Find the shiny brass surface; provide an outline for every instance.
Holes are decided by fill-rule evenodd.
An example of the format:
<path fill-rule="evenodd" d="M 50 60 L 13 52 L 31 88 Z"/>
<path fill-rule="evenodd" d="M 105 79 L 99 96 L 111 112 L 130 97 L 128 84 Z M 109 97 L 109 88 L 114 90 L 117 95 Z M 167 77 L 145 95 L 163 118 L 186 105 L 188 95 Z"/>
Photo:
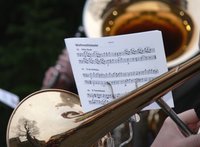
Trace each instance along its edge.
<path fill-rule="evenodd" d="M 101 29 L 102 33 L 102 36 L 109 36 L 118 35 L 148 31 L 153 30 L 160 30 L 162 33 L 165 50 L 165 52 L 167 59 L 168 65 L 170 68 L 181 63 L 186 61 L 192 55 L 190 55 L 193 49 L 196 55 L 196 43 L 198 40 L 198 32 L 197 27 L 192 15 L 182 6 L 182 3 L 177 1 L 178 5 L 170 0 L 130 0 L 129 2 L 123 3 L 117 5 L 113 5 L 110 9 L 106 11 L 103 17 L 103 21 Z M 187 55 L 186 59 L 180 59 Z"/>
<path fill-rule="evenodd" d="M 78 97 L 74 94 L 66 91 L 53 89 L 51 90 L 41 90 L 30 95 L 22 101 L 14 111 L 10 119 L 7 131 L 7 141 L 8 147 L 13 147 L 20 144 L 31 144 L 37 146 L 56 146 L 65 147 L 90 146 L 96 142 L 100 138 L 120 124 L 127 120 L 134 114 L 149 104 L 157 100 L 171 90 L 175 88 L 200 70 L 200 54 L 192 59 L 172 69 L 168 72 L 156 78 L 150 82 L 144 85 L 124 96 L 102 107 L 87 113 L 82 113 Z"/>

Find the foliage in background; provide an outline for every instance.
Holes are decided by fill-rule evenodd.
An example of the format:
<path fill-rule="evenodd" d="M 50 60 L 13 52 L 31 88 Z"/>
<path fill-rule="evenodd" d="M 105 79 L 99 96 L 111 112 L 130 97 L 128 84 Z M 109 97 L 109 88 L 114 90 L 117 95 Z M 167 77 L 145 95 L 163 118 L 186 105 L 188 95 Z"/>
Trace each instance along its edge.
<path fill-rule="evenodd" d="M 12 92 L 22 97 L 23 97 L 39 89 L 40 89 L 45 71 L 48 67 L 54 64 L 56 60 L 58 55 L 61 51 L 64 46 L 64 38 L 73 36 L 74 32 L 76 31 L 77 27 L 81 21 L 83 0 L 58 0 L 41 0 L 25 1 L 5 0 L 0 2 L 0 13 L 1 23 L 0 29 L 1 33 L 0 40 L 0 67 L 1 71 L 0 75 L 1 79 L 0 84 L 0 88 L 2 88 Z"/>
<path fill-rule="evenodd" d="M 58 56 L 64 47 L 64 38 L 73 36 L 76 31 L 78 26 L 81 22 L 82 10 L 85 0 L 33 0 L 29 1 L 23 0 L 1 0 L 0 3 L 0 64 L 0 88 L 1 88 L 16 94 L 22 99 L 26 96 L 40 89 L 41 87 L 45 71 L 54 64 Z M 1 117 L 0 124 L 0 147 L 6 147 L 6 129 L 9 117 L 13 109 L 10 108 L 0 103 L 0 113 Z"/>

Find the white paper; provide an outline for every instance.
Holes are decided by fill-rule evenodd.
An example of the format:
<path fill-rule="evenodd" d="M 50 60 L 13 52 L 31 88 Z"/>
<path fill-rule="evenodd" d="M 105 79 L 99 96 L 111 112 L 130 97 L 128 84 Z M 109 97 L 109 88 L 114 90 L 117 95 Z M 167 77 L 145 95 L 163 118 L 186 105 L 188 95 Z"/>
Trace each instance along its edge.
<path fill-rule="evenodd" d="M 12 108 L 14 108 L 18 105 L 19 101 L 19 97 L 16 95 L 12 93 L 2 89 L 0 89 L 0 101 L 5 104 L 11 107 Z"/>
<path fill-rule="evenodd" d="M 92 110 L 104 105 L 109 102 L 131 91 L 167 71 L 167 65 L 164 50 L 162 36 L 160 31 L 151 31 L 147 32 L 125 35 L 115 36 L 111 37 L 93 38 L 71 38 L 65 39 L 65 41 L 70 60 L 78 91 L 79 96 L 81 100 L 81 104 L 85 112 Z M 164 98 L 164 99 L 172 108 L 173 104 L 172 94 L 168 93 Z M 155 104 L 154 104 L 147 107 L 146 109 L 155 109 L 160 108 Z"/>

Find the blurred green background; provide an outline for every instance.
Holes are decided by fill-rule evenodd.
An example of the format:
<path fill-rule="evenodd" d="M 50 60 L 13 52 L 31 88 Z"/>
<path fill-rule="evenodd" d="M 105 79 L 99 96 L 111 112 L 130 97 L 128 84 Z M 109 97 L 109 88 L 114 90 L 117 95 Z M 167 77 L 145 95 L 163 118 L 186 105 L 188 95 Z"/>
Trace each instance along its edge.
<path fill-rule="evenodd" d="M 55 63 L 64 46 L 64 38 L 73 36 L 82 21 L 82 10 L 85 0 L 34 0 L 30 1 L 20 0 L 0 0 L 0 33 L 1 31 L 0 40 L 0 88 L 11 92 L 17 95 L 22 99 L 29 94 L 38 90 L 41 88 L 43 78 L 46 70 Z M 13 110 L 0 102 L 0 146 L 2 147 L 6 146 L 5 141 L 6 129 L 8 120 Z"/>

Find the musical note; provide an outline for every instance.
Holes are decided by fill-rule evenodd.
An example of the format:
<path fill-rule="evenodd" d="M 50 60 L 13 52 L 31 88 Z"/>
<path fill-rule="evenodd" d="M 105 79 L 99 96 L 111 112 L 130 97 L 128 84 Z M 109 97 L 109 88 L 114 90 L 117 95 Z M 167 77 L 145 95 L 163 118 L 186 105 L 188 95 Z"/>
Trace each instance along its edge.
<path fill-rule="evenodd" d="M 79 64 L 90 64 L 105 65 L 109 66 L 111 64 L 122 64 L 126 63 L 128 64 L 132 62 L 140 62 L 145 61 L 156 60 L 156 55 L 152 55 L 146 56 L 148 55 L 143 55 L 141 56 L 136 57 L 124 58 L 120 57 L 116 58 L 104 59 L 106 58 L 94 58 L 96 59 L 89 57 L 90 58 L 83 57 L 85 58 L 81 59 L 78 60 Z"/>
<path fill-rule="evenodd" d="M 84 50 L 83 52 L 79 52 L 77 53 L 77 57 L 85 57 L 86 59 L 86 57 L 90 58 L 88 57 L 99 58 L 113 57 L 117 57 L 128 56 L 133 55 L 144 54 L 155 53 L 155 48 L 147 47 L 143 47 L 145 48 L 141 48 L 133 49 L 135 48 L 127 49 L 122 50 L 124 51 L 110 52 L 111 51 L 106 52 L 94 51 L 90 51 Z"/>
<path fill-rule="evenodd" d="M 167 71 L 165 54 L 163 45 L 162 40 L 162 36 L 161 32 L 157 31 L 150 31 L 152 32 L 147 32 L 117 36 L 97 38 L 69 38 L 65 39 L 66 46 L 68 49 L 70 60 L 78 91 L 83 108 L 85 112 L 92 110 L 109 102 L 121 95 L 134 90 L 136 86 L 140 86 L 150 81 L 161 74 Z"/>
<path fill-rule="evenodd" d="M 149 81 L 150 81 L 156 77 L 142 77 L 140 78 L 130 78 L 126 79 L 114 80 L 107 81 L 101 80 L 84 80 L 84 83 L 88 85 L 94 85 L 92 86 L 99 85 L 105 86 L 107 83 L 108 82 L 113 85 L 123 85 L 132 84 L 137 82 L 138 83 L 145 83 Z"/>
<path fill-rule="evenodd" d="M 145 70 L 141 70 L 126 72 L 108 72 L 104 73 L 96 72 L 89 72 L 87 73 L 85 72 L 82 74 L 84 78 L 91 78 L 89 79 L 98 78 L 115 78 L 128 77 L 139 76 L 150 75 L 154 75 L 159 74 L 159 70 L 157 69 L 143 69 Z"/>

